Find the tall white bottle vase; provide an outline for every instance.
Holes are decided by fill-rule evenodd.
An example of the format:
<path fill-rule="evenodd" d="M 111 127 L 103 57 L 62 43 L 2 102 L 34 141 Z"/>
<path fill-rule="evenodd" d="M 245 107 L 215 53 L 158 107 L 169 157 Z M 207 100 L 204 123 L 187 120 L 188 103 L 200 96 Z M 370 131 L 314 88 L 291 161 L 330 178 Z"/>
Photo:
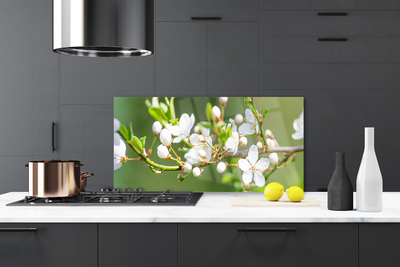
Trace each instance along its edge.
<path fill-rule="evenodd" d="M 357 192 L 356 197 L 356 206 L 358 211 L 374 212 L 378 212 L 382 210 L 382 200 L 383 184 L 382 177 L 379 166 L 374 147 L 374 127 L 365 127 L 365 146 L 363 155 L 362 159 L 357 176 L 356 189 Z"/>

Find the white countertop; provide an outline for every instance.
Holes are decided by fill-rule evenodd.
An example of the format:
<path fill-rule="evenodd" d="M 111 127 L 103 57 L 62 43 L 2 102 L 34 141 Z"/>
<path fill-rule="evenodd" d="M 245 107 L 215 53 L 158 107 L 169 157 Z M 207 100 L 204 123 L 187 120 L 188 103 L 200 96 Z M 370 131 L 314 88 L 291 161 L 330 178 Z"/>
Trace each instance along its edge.
<path fill-rule="evenodd" d="M 21 223 L 25 222 L 38 223 L 148 223 L 152 222 L 159 223 L 227 223 L 231 222 L 250 223 L 278 223 L 282 222 L 319 223 L 335 223 L 392 222 L 400 223 L 400 193 L 396 192 L 384 193 L 383 200 L 384 207 L 382 212 L 334 211 L 328 210 L 326 193 L 306 192 L 304 196 L 317 199 L 320 203 L 320 207 L 296 207 L 266 208 L 230 207 L 230 199 L 234 197 L 263 197 L 263 193 L 204 193 L 196 206 L 185 207 L 169 206 L 68 206 L 6 206 L 6 204 L 22 199 L 26 196 L 27 192 L 13 192 L 0 195 L 0 223 Z"/>

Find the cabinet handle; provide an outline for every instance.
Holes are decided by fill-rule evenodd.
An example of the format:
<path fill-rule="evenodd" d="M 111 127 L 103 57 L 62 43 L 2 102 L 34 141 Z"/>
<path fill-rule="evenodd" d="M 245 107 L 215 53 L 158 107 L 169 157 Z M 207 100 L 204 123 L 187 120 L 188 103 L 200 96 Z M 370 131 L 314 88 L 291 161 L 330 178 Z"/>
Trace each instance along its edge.
<path fill-rule="evenodd" d="M 0 232 L 37 232 L 38 228 L 0 228 Z"/>
<path fill-rule="evenodd" d="M 221 17 L 191 17 L 191 20 L 221 20 Z"/>
<path fill-rule="evenodd" d="M 348 41 L 348 38 L 318 38 L 317 41 L 326 42 L 344 42 Z"/>
<path fill-rule="evenodd" d="M 240 232 L 295 232 L 296 230 L 296 228 L 238 228 L 237 231 Z"/>
<path fill-rule="evenodd" d="M 55 149 L 55 122 L 52 122 L 52 150 L 54 153 Z"/>
<path fill-rule="evenodd" d="M 318 14 L 316 15 L 321 16 L 347 16 L 348 14 L 348 12 L 318 12 Z"/>

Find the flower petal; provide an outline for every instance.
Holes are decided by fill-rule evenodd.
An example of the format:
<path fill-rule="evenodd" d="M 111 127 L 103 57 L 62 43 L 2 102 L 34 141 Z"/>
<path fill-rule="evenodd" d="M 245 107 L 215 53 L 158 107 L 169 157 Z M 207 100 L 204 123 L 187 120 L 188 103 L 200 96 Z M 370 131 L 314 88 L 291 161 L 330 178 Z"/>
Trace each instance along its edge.
<path fill-rule="evenodd" d="M 260 172 L 256 171 L 254 173 L 254 177 L 253 177 L 256 184 L 256 185 L 260 187 L 265 185 L 265 179 L 264 177 Z"/>
<path fill-rule="evenodd" d="M 252 145 L 249 149 L 249 150 L 248 154 L 247 159 L 250 163 L 251 165 L 255 165 L 258 159 L 258 149 L 256 145 Z"/>
<path fill-rule="evenodd" d="M 244 173 L 243 171 L 242 179 L 245 184 L 248 184 L 252 181 L 253 175 L 252 171 L 245 171 Z"/>
<path fill-rule="evenodd" d="M 254 114 L 253 113 L 250 109 L 246 109 L 245 112 L 245 119 L 250 123 L 254 122 L 255 120 Z"/>
<path fill-rule="evenodd" d="M 181 142 L 181 140 L 185 137 L 183 135 L 179 135 L 179 136 L 174 138 L 173 141 L 173 143 L 177 143 Z"/>
<path fill-rule="evenodd" d="M 172 135 L 176 136 L 180 135 L 182 131 L 181 127 L 180 127 L 176 125 L 172 126 L 169 127 L 169 131 L 170 131 Z"/>
<path fill-rule="evenodd" d="M 259 170 L 263 171 L 269 167 L 270 163 L 269 159 L 265 158 L 261 158 L 256 164 L 256 166 L 255 164 L 257 170 Z"/>
<path fill-rule="evenodd" d="M 192 134 L 189 138 L 190 143 L 195 146 L 197 146 L 201 144 L 199 137 L 199 135 L 197 134 Z"/>
<path fill-rule="evenodd" d="M 255 132 L 255 131 L 252 126 L 251 124 L 247 123 L 243 123 L 239 128 L 239 133 L 242 135 L 247 135 L 254 134 Z"/>
<path fill-rule="evenodd" d="M 238 164 L 239 168 L 243 171 L 247 171 L 250 170 L 251 166 L 249 162 L 247 160 L 243 159 L 239 159 Z"/>

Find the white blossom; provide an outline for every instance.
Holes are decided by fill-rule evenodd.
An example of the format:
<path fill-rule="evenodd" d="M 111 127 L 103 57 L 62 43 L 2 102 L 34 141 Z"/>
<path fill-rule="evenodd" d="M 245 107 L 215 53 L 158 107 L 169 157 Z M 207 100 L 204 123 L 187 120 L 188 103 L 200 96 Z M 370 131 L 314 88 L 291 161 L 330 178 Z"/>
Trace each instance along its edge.
<path fill-rule="evenodd" d="M 221 111 L 219 107 L 215 106 L 212 108 L 213 115 L 217 118 L 220 118 L 221 114 Z"/>
<path fill-rule="evenodd" d="M 242 124 L 244 119 L 242 114 L 236 114 L 234 119 L 236 124 L 239 125 L 241 125 Z"/>
<path fill-rule="evenodd" d="M 184 156 L 187 162 L 193 165 L 194 164 L 200 163 L 202 159 L 199 154 L 199 150 L 202 149 L 198 147 L 194 147 L 190 149 Z"/>
<path fill-rule="evenodd" d="M 201 173 L 201 172 L 200 168 L 196 167 L 195 167 L 192 172 L 195 177 L 199 177 Z"/>
<path fill-rule="evenodd" d="M 199 134 L 201 133 L 200 128 L 198 125 L 196 125 L 193 130 L 194 133 Z"/>
<path fill-rule="evenodd" d="M 258 149 L 262 149 L 263 148 L 263 144 L 261 142 L 257 142 L 257 144 L 256 144 Z"/>
<path fill-rule="evenodd" d="M 119 131 L 121 124 L 119 120 L 115 118 L 114 119 L 114 132 L 115 132 Z"/>
<path fill-rule="evenodd" d="M 225 172 L 226 168 L 226 164 L 223 162 L 219 162 L 217 165 L 217 172 L 221 173 Z"/>
<path fill-rule="evenodd" d="M 164 128 L 163 130 L 162 128 L 160 135 L 160 139 L 161 143 L 165 146 L 170 146 L 172 141 L 172 137 L 171 133 L 168 129 Z"/>
<path fill-rule="evenodd" d="M 173 143 L 177 143 L 181 142 L 182 139 L 188 137 L 192 128 L 194 124 L 195 118 L 193 114 L 189 117 L 189 115 L 185 113 L 181 115 L 181 117 L 177 124 L 178 125 L 168 125 L 166 126 L 170 131 L 172 135 L 176 136 L 173 141 Z"/>
<path fill-rule="evenodd" d="M 221 105 L 221 106 L 225 107 L 228 101 L 228 97 L 219 97 L 219 101 Z"/>
<path fill-rule="evenodd" d="M 243 136 L 239 139 L 239 146 L 246 146 L 248 142 L 247 138 Z"/>
<path fill-rule="evenodd" d="M 154 135 L 157 136 L 159 135 L 162 129 L 162 126 L 160 122 L 159 121 L 155 121 L 152 126 L 152 130 Z"/>
<path fill-rule="evenodd" d="M 169 151 L 167 147 L 161 144 L 157 148 L 157 155 L 162 159 L 164 159 L 168 157 L 169 153 Z"/>
<path fill-rule="evenodd" d="M 239 128 L 239 133 L 242 135 L 258 134 L 259 132 L 259 128 L 258 123 L 253 113 L 250 109 L 246 109 L 245 112 L 245 123 L 242 124 Z"/>
<path fill-rule="evenodd" d="M 249 150 L 248 157 L 247 155 L 246 159 L 241 159 L 238 161 L 239 167 L 243 172 L 242 179 L 245 184 L 249 184 L 253 179 L 258 187 L 264 186 L 265 182 L 265 178 L 261 172 L 267 169 L 270 165 L 270 161 L 266 158 L 262 158 L 258 161 L 258 150 L 256 145 L 252 145 Z"/>
<path fill-rule="evenodd" d="M 212 151 L 210 146 L 212 146 L 212 138 L 210 135 L 210 129 L 205 128 L 201 128 L 201 135 L 197 134 L 192 134 L 189 139 L 190 142 L 193 146 L 184 156 L 187 161 L 192 164 L 194 164 L 198 163 L 204 159 L 205 158 L 207 159 L 211 158 Z M 206 155 L 204 156 L 203 151 L 205 151 Z"/>
<path fill-rule="evenodd" d="M 274 165 L 278 163 L 279 159 L 278 155 L 276 154 L 278 153 L 271 153 L 269 156 L 269 160 L 272 165 Z"/>
<path fill-rule="evenodd" d="M 115 170 L 119 169 L 122 165 L 122 157 L 126 157 L 126 146 L 125 142 L 121 139 L 118 133 L 114 133 L 114 158 L 113 156 L 114 170 Z"/>
<path fill-rule="evenodd" d="M 206 158 L 207 156 L 207 154 L 205 150 L 200 148 L 198 151 L 198 155 L 202 158 Z"/>
<path fill-rule="evenodd" d="M 295 140 L 299 140 L 304 138 L 304 116 L 303 111 L 302 111 L 299 117 L 300 118 L 295 119 L 293 123 L 293 127 L 296 132 L 292 134 L 292 138 Z"/>
<path fill-rule="evenodd" d="M 267 146 L 270 147 L 276 147 L 278 146 L 276 140 L 270 139 L 272 138 L 267 138 L 266 143 L 267 141 Z"/>
<path fill-rule="evenodd" d="M 236 154 L 238 149 L 239 143 L 239 134 L 236 132 L 232 132 L 232 136 L 228 138 L 224 145 L 224 149 L 227 150 L 231 151 L 233 154 L 234 155 Z"/>
<path fill-rule="evenodd" d="M 184 171 L 187 173 L 190 173 L 192 170 L 192 165 L 190 163 L 186 162 L 183 167 L 184 167 Z"/>

